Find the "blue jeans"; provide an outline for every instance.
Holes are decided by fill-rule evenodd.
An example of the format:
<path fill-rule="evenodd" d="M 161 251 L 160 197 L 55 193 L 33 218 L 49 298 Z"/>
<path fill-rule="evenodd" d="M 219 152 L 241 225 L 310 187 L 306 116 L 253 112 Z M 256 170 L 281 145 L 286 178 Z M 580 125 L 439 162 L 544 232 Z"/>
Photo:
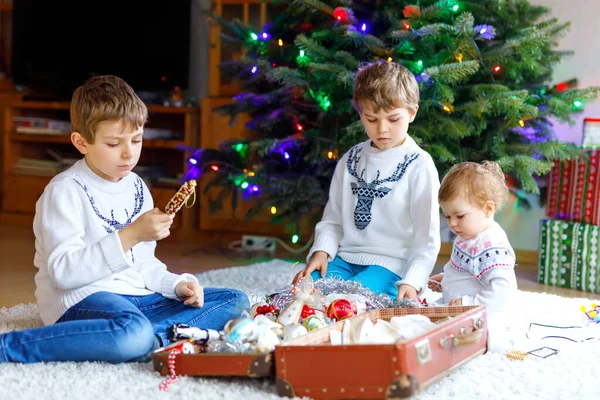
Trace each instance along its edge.
<path fill-rule="evenodd" d="M 398 292 L 396 286 L 396 282 L 402 279 L 399 276 L 385 268 L 377 265 L 367 265 L 367 266 L 348 263 L 337 255 L 328 265 L 325 278 L 335 278 L 352 281 L 357 281 L 375 293 L 387 295 L 393 299 L 396 299 Z M 311 273 L 313 280 L 321 279 L 320 270 L 316 270 Z"/>
<path fill-rule="evenodd" d="M 105 292 L 94 293 L 68 309 L 55 324 L 37 328 L 0 334 L 0 362 L 18 362 L 25 363 L 59 361 L 103 361 L 114 363 L 133 361 L 148 361 L 150 353 L 157 348 L 168 343 L 166 329 L 176 323 L 182 323 L 202 328 L 221 330 L 227 321 L 240 316 L 243 311 L 249 309 L 249 301 L 245 293 L 232 289 L 204 288 L 204 307 L 196 308 L 185 305 L 181 301 L 169 299 L 159 294 L 140 296 L 128 296 Z"/>

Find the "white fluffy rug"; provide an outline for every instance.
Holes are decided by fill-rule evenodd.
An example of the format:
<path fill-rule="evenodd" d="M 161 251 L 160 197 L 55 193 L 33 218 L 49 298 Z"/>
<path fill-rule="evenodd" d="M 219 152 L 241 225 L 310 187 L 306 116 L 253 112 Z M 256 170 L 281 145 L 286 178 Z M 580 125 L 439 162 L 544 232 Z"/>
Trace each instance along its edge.
<path fill-rule="evenodd" d="M 581 325 L 583 315 L 579 309 L 582 305 L 590 306 L 592 299 L 569 299 L 551 295 L 519 292 L 520 306 L 517 313 L 511 317 L 510 329 L 502 329 L 498 339 L 499 347 L 513 347 L 527 352 L 543 345 L 559 349 L 559 354 L 545 359 L 530 358 L 523 361 L 510 360 L 501 352 L 492 351 L 477 358 L 416 396 L 414 400 L 477 399 L 600 399 L 600 341 L 596 340 L 575 343 L 562 339 L 539 339 L 542 330 L 531 331 L 539 338 L 527 339 L 525 335 L 531 322 L 552 325 Z M 152 364 L 132 364 L 110 365 L 98 363 L 50 363 L 25 365 L 17 364 L 0 364 L 0 399 L 52 399 L 63 400 L 104 399 L 238 399 L 251 400 L 278 399 L 274 384 L 269 380 L 231 379 L 210 379 L 183 377 L 171 386 L 168 392 L 159 392 L 158 387 L 164 378 L 152 371 Z M 212 271 L 198 275 L 204 286 L 225 286 L 240 289 L 255 295 L 272 293 L 289 282 L 291 264 L 280 260 L 250 266 Z M 36 306 L 31 304 L 0 309 L 0 332 L 37 326 L 41 324 L 36 313 Z M 586 337 L 594 332 L 584 332 Z"/>

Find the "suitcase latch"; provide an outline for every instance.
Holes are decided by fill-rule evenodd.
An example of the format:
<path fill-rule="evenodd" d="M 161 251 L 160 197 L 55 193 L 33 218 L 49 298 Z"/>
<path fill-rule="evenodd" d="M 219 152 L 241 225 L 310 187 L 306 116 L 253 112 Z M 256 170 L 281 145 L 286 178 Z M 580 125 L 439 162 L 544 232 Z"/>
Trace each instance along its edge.
<path fill-rule="evenodd" d="M 415 347 L 419 364 L 424 364 L 429 362 L 432 360 L 432 356 L 430 342 L 428 339 L 423 339 L 425 340 L 420 341 L 415 344 Z"/>

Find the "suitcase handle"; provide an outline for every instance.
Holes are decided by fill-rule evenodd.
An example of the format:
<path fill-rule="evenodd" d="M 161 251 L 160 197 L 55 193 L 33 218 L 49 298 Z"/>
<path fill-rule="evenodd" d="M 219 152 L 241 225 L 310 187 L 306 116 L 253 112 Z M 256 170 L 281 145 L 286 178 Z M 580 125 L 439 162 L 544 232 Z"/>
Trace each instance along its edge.
<path fill-rule="evenodd" d="M 482 330 L 476 329 L 469 333 L 460 334 L 452 338 L 452 343 L 454 347 L 460 347 L 473 345 L 479 343 L 483 334 Z"/>

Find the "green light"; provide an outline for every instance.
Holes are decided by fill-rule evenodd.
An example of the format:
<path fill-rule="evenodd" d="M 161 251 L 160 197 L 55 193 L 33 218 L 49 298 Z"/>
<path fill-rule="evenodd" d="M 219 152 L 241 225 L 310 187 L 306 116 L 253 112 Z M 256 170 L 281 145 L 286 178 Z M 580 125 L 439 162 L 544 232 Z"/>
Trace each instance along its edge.
<path fill-rule="evenodd" d="M 457 12 L 459 8 L 459 5 L 457 4 L 452 7 L 453 12 Z"/>
<path fill-rule="evenodd" d="M 305 55 L 305 51 L 304 50 L 300 50 L 300 57 L 304 57 Z"/>
<path fill-rule="evenodd" d="M 545 95 L 546 94 L 546 90 L 545 89 L 541 89 L 540 92 L 541 95 Z"/>
<path fill-rule="evenodd" d="M 234 145 L 234 149 L 239 152 L 243 150 L 244 144 L 242 143 L 236 143 L 238 144 Z"/>
<path fill-rule="evenodd" d="M 234 178 L 234 185 L 236 186 L 240 186 L 244 181 L 245 175 L 239 175 Z"/>
<path fill-rule="evenodd" d="M 243 182 L 241 185 L 242 190 L 243 189 L 246 189 L 249 185 L 247 182 Z"/>
<path fill-rule="evenodd" d="M 292 243 L 294 244 L 298 243 L 299 239 L 299 236 L 296 234 L 294 234 L 291 239 Z"/>
<path fill-rule="evenodd" d="M 250 35 L 253 41 L 254 39 L 254 41 L 258 40 L 258 36 L 254 33 L 251 33 Z"/>
<path fill-rule="evenodd" d="M 575 100 L 572 105 L 572 109 L 575 111 L 579 111 L 583 109 L 584 108 L 584 104 L 583 102 L 579 100 Z"/>

